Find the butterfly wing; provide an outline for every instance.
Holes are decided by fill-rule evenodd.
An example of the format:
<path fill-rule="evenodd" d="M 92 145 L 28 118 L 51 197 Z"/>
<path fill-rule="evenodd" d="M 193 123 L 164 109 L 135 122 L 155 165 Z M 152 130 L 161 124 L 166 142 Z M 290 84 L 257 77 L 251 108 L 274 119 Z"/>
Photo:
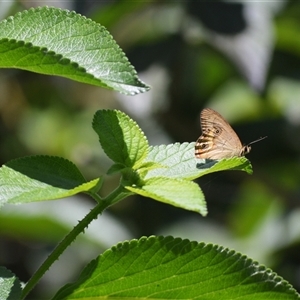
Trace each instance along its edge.
<path fill-rule="evenodd" d="M 200 119 L 202 134 L 196 142 L 195 147 L 195 155 L 197 158 L 208 159 L 218 159 L 227 158 L 235 156 L 240 156 L 244 154 L 244 149 L 239 138 L 235 132 L 226 120 L 217 112 L 208 108 L 202 110 L 200 115 Z"/>

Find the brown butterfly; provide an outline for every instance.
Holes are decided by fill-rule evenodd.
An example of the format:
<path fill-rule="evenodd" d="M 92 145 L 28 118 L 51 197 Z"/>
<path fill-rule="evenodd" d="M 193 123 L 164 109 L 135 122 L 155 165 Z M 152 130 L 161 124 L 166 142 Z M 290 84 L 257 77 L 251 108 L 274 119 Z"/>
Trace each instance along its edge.
<path fill-rule="evenodd" d="M 224 158 L 229 158 L 235 156 L 243 156 L 249 153 L 251 149 L 250 145 L 261 140 L 266 138 L 266 136 L 252 142 L 247 145 L 243 146 L 239 138 L 235 132 L 226 120 L 217 112 L 209 108 L 206 108 L 201 111 L 200 118 L 201 127 L 202 131 L 202 135 L 197 139 L 195 146 L 195 154 L 196 158 L 207 159 L 211 159 L 218 160 Z"/>

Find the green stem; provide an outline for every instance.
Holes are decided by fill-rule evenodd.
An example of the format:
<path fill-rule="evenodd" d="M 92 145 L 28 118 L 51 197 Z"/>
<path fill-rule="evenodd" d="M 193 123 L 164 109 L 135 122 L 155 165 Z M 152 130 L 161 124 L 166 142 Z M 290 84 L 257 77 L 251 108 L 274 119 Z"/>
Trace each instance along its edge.
<path fill-rule="evenodd" d="M 33 275 L 27 283 L 23 289 L 21 299 L 24 299 L 33 288 L 34 288 L 41 278 L 51 266 L 59 257 L 70 244 L 76 239 L 79 234 L 83 232 L 94 219 L 97 219 L 98 215 L 102 213 L 106 208 L 119 201 L 131 194 L 130 192 L 126 191 L 122 185 L 120 185 L 104 199 L 100 200 L 98 204 L 72 229 L 56 247 L 39 268 Z M 93 198 L 99 200 L 99 196 L 94 193 Z"/>

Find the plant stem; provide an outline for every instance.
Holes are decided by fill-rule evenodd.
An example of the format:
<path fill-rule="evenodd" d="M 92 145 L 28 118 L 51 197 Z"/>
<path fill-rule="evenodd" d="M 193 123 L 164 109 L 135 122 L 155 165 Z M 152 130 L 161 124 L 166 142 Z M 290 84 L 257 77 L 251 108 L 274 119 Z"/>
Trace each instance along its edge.
<path fill-rule="evenodd" d="M 51 266 L 59 257 L 64 251 L 77 237 L 81 233 L 85 230 L 94 219 L 97 219 L 98 215 L 102 213 L 106 208 L 119 201 L 131 194 L 130 192 L 126 191 L 122 185 L 120 185 L 106 197 L 102 200 L 100 200 L 96 206 L 72 229 L 56 247 L 39 268 L 33 275 L 27 283 L 23 289 L 21 299 L 24 299 L 33 288 L 34 288 L 41 278 Z M 99 199 L 97 194 L 91 195 L 95 199 Z"/>

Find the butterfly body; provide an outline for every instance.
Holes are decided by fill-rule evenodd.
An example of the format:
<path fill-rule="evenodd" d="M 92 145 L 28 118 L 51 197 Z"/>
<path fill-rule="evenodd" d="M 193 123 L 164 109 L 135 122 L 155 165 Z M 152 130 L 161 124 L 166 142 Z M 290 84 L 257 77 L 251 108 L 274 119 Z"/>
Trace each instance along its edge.
<path fill-rule="evenodd" d="M 203 159 L 216 159 L 229 158 L 235 156 L 243 156 L 250 152 L 251 148 L 250 146 L 243 146 L 239 138 L 235 132 L 226 120 L 217 112 L 209 108 L 206 108 L 201 111 L 200 118 L 201 127 L 202 133 L 196 142 L 195 147 L 195 157 Z"/>

